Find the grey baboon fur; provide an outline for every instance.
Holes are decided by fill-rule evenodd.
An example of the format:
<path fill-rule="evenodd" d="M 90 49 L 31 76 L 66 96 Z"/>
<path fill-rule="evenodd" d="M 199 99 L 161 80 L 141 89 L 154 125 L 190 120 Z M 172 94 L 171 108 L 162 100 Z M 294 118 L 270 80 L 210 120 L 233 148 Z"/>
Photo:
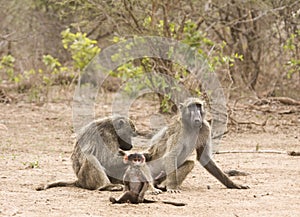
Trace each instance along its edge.
<path fill-rule="evenodd" d="M 204 168 L 228 188 L 245 189 L 250 187 L 234 183 L 216 164 L 212 157 L 211 130 L 209 123 L 205 119 L 204 102 L 197 98 L 188 98 L 185 102 L 181 104 L 180 113 L 169 126 L 165 128 L 154 137 L 153 143 L 146 153 L 144 153 L 148 162 L 153 177 L 157 176 L 161 171 L 165 171 L 167 175 L 163 181 L 155 183 L 164 185 L 169 192 L 178 192 L 181 184 L 194 167 L 194 161 L 187 159 L 195 149 L 196 151 L 197 159 Z"/>
<path fill-rule="evenodd" d="M 104 190 L 122 190 L 122 181 L 127 165 L 123 163 L 123 158 L 124 152 L 121 150 L 129 150 L 132 148 L 131 137 L 136 135 L 136 130 L 132 121 L 127 118 L 119 116 L 114 116 L 95 120 L 82 128 L 77 137 L 71 157 L 73 169 L 78 179 L 74 181 L 56 181 L 37 188 L 37 190 L 42 190 L 54 187 L 69 186 L 74 186 L 86 189 L 95 190 L 95 189 Z"/>

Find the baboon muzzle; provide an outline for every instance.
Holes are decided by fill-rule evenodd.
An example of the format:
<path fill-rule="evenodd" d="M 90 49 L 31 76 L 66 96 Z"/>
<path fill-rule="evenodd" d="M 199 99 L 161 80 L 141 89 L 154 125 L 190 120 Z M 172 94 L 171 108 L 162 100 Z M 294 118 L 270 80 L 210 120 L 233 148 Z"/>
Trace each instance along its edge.
<path fill-rule="evenodd" d="M 124 141 L 123 139 L 119 138 L 118 137 L 119 148 L 125 151 L 131 150 L 132 148 L 131 140 L 129 141 Z"/>
<path fill-rule="evenodd" d="M 202 120 L 201 115 L 197 114 L 196 112 L 192 111 L 191 114 L 191 120 L 193 124 L 194 122 L 194 126 L 197 127 L 201 127 L 202 125 Z"/>

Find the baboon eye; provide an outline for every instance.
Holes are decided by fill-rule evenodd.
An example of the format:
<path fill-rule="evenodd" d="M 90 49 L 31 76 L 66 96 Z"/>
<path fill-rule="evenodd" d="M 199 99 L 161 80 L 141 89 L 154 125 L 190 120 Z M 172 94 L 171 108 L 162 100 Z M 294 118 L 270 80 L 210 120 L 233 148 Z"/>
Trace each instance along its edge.
<path fill-rule="evenodd" d="M 121 119 L 121 120 L 118 121 L 118 126 L 117 124 L 118 129 L 122 128 L 124 126 L 125 122 L 125 121 Z"/>
<path fill-rule="evenodd" d="M 136 163 L 140 163 L 142 161 L 139 159 L 133 159 L 133 162 Z"/>
<path fill-rule="evenodd" d="M 190 110 L 194 110 L 195 108 L 200 109 L 201 109 L 201 105 L 199 104 L 192 104 L 188 106 L 189 111 Z"/>

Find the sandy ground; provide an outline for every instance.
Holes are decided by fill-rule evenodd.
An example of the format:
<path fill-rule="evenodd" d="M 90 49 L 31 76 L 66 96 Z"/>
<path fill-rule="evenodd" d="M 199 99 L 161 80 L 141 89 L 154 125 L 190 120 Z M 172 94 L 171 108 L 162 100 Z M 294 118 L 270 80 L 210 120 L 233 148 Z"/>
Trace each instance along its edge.
<path fill-rule="evenodd" d="M 156 196 L 146 195 L 148 199 L 175 201 L 187 203 L 186 207 L 176 207 L 160 203 L 135 205 L 129 204 L 113 205 L 107 200 L 111 195 L 118 197 L 122 192 L 106 192 L 92 191 L 70 187 L 49 189 L 45 191 L 35 191 L 36 187 L 43 183 L 60 179 L 67 180 L 75 179 L 69 158 L 73 147 L 72 128 L 72 102 L 66 102 L 50 103 L 39 105 L 19 102 L 15 104 L 0 104 L 0 216 L 163 216 L 299 216 L 300 210 L 300 157 L 294 157 L 283 154 L 266 154 L 250 153 L 222 154 L 214 155 L 214 158 L 223 170 L 236 169 L 250 173 L 248 176 L 231 177 L 235 182 L 251 186 L 246 190 L 228 190 L 198 164 L 182 185 L 182 192 L 178 194 L 164 193 Z M 231 126 L 230 131 L 223 139 L 218 150 L 243 150 L 268 149 L 288 151 L 293 150 L 300 151 L 300 113 L 281 115 L 265 114 L 260 112 L 237 110 L 235 114 L 237 119 L 248 120 L 253 116 L 258 123 L 269 117 L 267 124 L 263 127 L 249 124 L 238 126 Z M 142 109 L 146 102 L 136 102 L 135 108 L 131 109 L 132 115 L 140 130 L 146 129 L 149 122 L 146 108 Z M 109 114 L 110 101 L 109 97 L 104 97 L 98 105 L 96 115 L 101 116 Z M 141 144 L 143 140 L 136 139 L 136 143 Z M 148 101 L 147 106 L 152 105 Z M 155 110 L 155 106 L 151 109 Z"/>

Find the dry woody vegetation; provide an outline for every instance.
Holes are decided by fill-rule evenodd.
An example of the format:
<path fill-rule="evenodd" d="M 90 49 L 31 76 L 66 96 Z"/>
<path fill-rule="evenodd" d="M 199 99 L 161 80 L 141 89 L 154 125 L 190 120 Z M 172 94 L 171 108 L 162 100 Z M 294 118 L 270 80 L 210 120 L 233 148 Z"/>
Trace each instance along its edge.
<path fill-rule="evenodd" d="M 226 0 L 142 0 L 0 0 L 0 208 L 0 216 L 128 216 L 132 215 L 147 216 L 297 216 L 300 212 L 300 93 L 300 2 L 296 0 Z M 88 80 L 97 91 L 93 99 L 95 118 L 111 117 L 117 93 L 121 91 L 134 98 L 127 113 L 135 128 L 138 136 L 132 138 L 133 149 L 118 152 L 119 137 L 113 137 L 116 153 L 122 156 L 126 153 L 147 153 L 152 138 L 163 125 L 170 124 L 181 111 L 173 96 L 185 90 L 205 104 L 206 120 L 213 130 L 212 138 L 213 170 L 200 165 L 199 150 L 194 150 L 189 158 L 178 159 L 192 164 L 180 187 L 174 184 L 168 189 L 159 190 L 150 185 L 157 194 L 142 191 L 142 197 L 133 199 L 139 201 L 144 197 L 154 203 L 114 204 L 123 192 L 113 191 L 122 188 L 122 180 L 113 184 L 106 180 L 101 185 L 106 191 L 98 191 L 97 170 L 91 170 L 95 175 L 85 174 L 78 178 L 79 170 L 74 175 L 74 142 L 78 135 L 76 126 L 73 122 L 77 88 Z M 215 111 L 211 91 L 206 89 L 206 80 L 201 80 L 194 71 L 197 67 L 186 67 L 178 62 L 153 56 L 145 56 L 137 58 L 128 57 L 126 62 L 108 71 L 101 71 L 106 77 L 100 85 L 88 70 L 91 62 L 114 46 L 120 50 L 107 58 L 113 63 L 120 61 L 123 52 L 130 53 L 135 47 L 125 42 L 150 36 L 165 38 L 176 41 L 187 46 L 191 52 L 186 54 L 190 65 L 195 64 L 194 56 L 202 57 L 205 73 L 214 74 L 219 81 L 225 100 L 222 110 Z M 221 121 L 227 128 L 220 134 L 214 134 L 215 112 L 219 112 L 224 117 Z M 66 187 L 47 188 L 44 184 L 63 179 L 71 184 Z M 79 162 L 80 168 L 90 168 L 93 163 Z M 163 54 L 171 58 L 176 51 L 172 48 Z M 155 50 L 157 44 L 147 44 L 148 50 Z M 87 158 L 76 147 L 81 160 Z M 153 92 L 139 95 L 146 88 Z M 174 137 L 169 136 L 166 140 L 173 144 Z M 92 187 L 85 184 L 87 180 L 92 182 Z M 191 134 L 182 133 L 183 137 L 190 137 Z M 121 159 L 118 165 L 126 167 Z M 184 102 L 185 95 L 177 101 Z M 161 74 L 166 80 L 156 77 Z M 194 112 L 203 112 L 194 108 Z M 177 158 L 170 158 L 174 163 Z"/>

